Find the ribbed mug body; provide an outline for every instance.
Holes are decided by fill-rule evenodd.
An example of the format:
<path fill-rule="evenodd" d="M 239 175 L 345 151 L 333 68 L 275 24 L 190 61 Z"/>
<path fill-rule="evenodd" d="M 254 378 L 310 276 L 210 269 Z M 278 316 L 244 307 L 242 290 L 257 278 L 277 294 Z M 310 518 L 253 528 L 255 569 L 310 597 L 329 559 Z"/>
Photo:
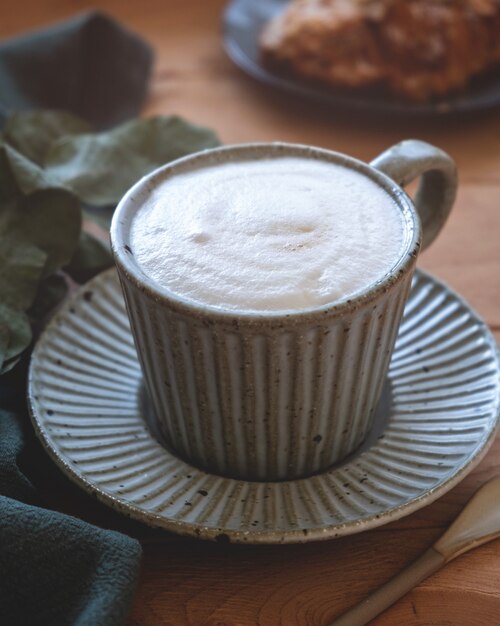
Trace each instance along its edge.
<path fill-rule="evenodd" d="M 231 320 L 211 318 L 205 314 L 176 310 L 141 289 L 119 272 L 139 357 L 158 424 L 168 446 L 181 457 L 200 467 L 219 474 L 257 480 L 278 480 L 296 478 L 323 470 L 348 455 L 362 443 L 370 429 L 375 408 L 379 399 L 411 280 L 412 271 L 396 282 L 375 301 L 354 305 L 343 312 L 312 313 L 299 319 L 293 317 L 277 322 L 234 316 Z"/>

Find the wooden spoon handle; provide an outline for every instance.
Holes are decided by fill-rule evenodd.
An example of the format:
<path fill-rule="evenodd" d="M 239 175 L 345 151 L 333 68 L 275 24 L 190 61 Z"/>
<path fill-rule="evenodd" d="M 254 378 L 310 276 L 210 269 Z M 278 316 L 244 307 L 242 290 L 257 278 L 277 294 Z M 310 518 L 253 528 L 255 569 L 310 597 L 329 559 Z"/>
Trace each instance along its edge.
<path fill-rule="evenodd" d="M 334 621 L 328 626 L 363 626 L 378 615 L 426 578 L 438 570 L 445 562 L 445 558 L 438 552 L 431 547 L 415 561 L 362 601 Z"/>

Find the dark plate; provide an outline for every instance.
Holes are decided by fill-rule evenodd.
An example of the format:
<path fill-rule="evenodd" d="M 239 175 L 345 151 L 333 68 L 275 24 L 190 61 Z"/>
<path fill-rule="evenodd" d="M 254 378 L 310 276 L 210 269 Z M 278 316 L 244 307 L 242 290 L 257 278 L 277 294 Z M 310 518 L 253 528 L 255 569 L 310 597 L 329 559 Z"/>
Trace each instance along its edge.
<path fill-rule="evenodd" d="M 429 103 L 409 103 L 395 98 L 380 90 L 373 90 L 365 92 L 352 92 L 340 89 L 329 88 L 276 73 L 263 66 L 260 61 L 258 43 L 260 33 L 265 23 L 283 10 L 289 0 L 232 0 L 225 11 L 223 36 L 226 50 L 232 61 L 247 73 L 261 82 L 334 107 L 365 113 L 386 114 L 402 116 L 412 116 L 433 117 L 482 111 L 500 105 L 500 71 L 486 75 L 472 81 L 467 90 L 455 95 Z"/>

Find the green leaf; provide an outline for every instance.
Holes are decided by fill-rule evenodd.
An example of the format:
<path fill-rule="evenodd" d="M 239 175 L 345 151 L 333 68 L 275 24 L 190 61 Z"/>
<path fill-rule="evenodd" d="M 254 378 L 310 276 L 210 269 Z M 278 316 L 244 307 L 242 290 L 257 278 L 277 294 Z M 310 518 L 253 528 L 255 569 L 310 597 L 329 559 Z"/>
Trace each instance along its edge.
<path fill-rule="evenodd" d="M 69 262 L 73 255 L 78 242 L 81 225 L 81 213 L 79 203 L 73 194 L 63 189 L 43 189 L 20 199 L 16 217 L 17 221 L 10 229 L 10 236 L 27 241 L 36 246 L 46 253 L 47 257 L 43 275 L 46 276 Z"/>
<path fill-rule="evenodd" d="M 4 347 L 0 353 L 0 372 L 4 373 L 15 365 L 18 356 L 29 344 L 32 336 L 28 317 L 24 312 L 32 305 L 40 291 L 40 281 L 71 259 L 76 247 L 81 226 L 81 218 L 78 200 L 70 192 L 60 189 L 46 189 L 20 198 L 16 201 L 0 205 L 0 293 L 1 297 L 0 318 L 0 345 Z M 52 286 L 51 300 L 54 296 L 54 286 Z M 38 303 L 39 311 L 42 305 Z"/>
<path fill-rule="evenodd" d="M 40 189 L 48 188 L 60 185 L 59 181 L 53 178 L 50 173 L 46 171 L 7 144 L 0 146 L 0 150 L 4 152 L 11 174 L 19 190 L 24 194 L 28 194 Z"/>
<path fill-rule="evenodd" d="M 1 373 L 4 360 L 8 347 L 9 340 L 10 334 L 9 330 L 6 324 L 2 324 L 0 320 L 0 373 Z"/>
<path fill-rule="evenodd" d="M 32 334 L 28 318 L 21 310 L 10 307 L 2 302 L 0 306 L 0 374 L 4 374 L 15 366 L 21 356 L 19 356 L 29 345 L 32 338 Z"/>
<path fill-rule="evenodd" d="M 70 192 L 59 189 L 40 190 L 11 202 L 0 204 L 0 302 L 8 308 L 10 319 L 17 313 L 24 320 L 24 313 L 32 304 L 38 292 L 40 281 L 70 260 L 76 247 L 81 226 L 81 215 L 78 201 Z M 12 343 L 9 339 L 9 348 Z"/>
<path fill-rule="evenodd" d="M 39 282 L 46 266 L 47 254 L 29 241 L 21 231 L 7 228 L 3 229 L 0 222 L 0 291 L 1 297 L 0 302 L 5 305 L 20 310 L 24 310 L 31 305 L 36 295 Z M 12 216 L 16 211 L 17 205 L 10 207 L 10 219 L 15 220 Z M 3 209 L 0 218 L 8 218 L 7 209 Z"/>
<path fill-rule="evenodd" d="M 70 262 L 64 269 L 74 280 L 81 283 L 84 282 L 113 265 L 113 258 L 108 245 L 89 234 L 84 231 L 80 232 L 80 238 L 77 250 Z"/>
<path fill-rule="evenodd" d="M 30 160 L 39 165 L 43 164 L 46 155 L 51 144 L 56 140 L 65 136 L 92 132 L 90 125 L 79 117 L 64 111 L 46 110 L 15 112 L 7 118 L 3 131 L 5 140 L 15 149 Z"/>
<path fill-rule="evenodd" d="M 0 140 L 0 203 L 10 202 L 21 196 L 21 191 L 16 181 L 15 176 L 12 170 L 7 153 L 4 146 Z"/>
<path fill-rule="evenodd" d="M 62 184 L 73 190 L 82 201 L 95 206 L 104 206 L 117 204 L 126 191 L 143 176 L 160 166 L 178 158 L 197 151 L 217 146 L 219 142 L 212 130 L 190 124 L 178 117 L 170 117 L 158 117 L 130 122 L 110 131 L 94 135 L 89 134 L 63 138 L 55 142 L 50 149 L 45 160 L 45 166 L 49 174 Z"/>

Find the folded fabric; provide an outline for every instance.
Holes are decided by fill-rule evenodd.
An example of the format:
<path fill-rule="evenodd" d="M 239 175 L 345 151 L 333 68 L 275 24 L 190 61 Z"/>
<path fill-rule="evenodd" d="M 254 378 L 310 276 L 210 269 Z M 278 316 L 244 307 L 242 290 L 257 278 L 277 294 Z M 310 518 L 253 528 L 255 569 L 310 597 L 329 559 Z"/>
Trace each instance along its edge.
<path fill-rule="evenodd" d="M 19 110 L 38 108 L 62 109 L 75 113 L 91 122 L 97 128 L 109 127 L 135 116 L 139 113 L 145 99 L 152 66 L 153 54 L 151 47 L 138 37 L 104 14 L 93 12 L 78 16 L 68 21 L 19 37 L 5 41 L 0 46 L 0 116 L 6 114 L 10 109 Z"/>
<path fill-rule="evenodd" d="M 139 542 L 121 533 L 102 529 L 70 516 L 47 509 L 34 486 L 39 468 L 26 457 L 26 441 L 34 439 L 25 401 L 27 356 L 14 369 L 0 378 L 0 623 L 9 626 L 117 626 L 125 621 L 137 579 L 141 550 Z M 50 107 L 67 110 L 85 118 L 98 129 L 112 125 L 137 115 L 145 97 L 153 58 L 151 47 L 104 14 L 90 13 L 61 24 L 0 44 L 0 128 L 3 115 L 12 110 Z M 18 459 L 23 456 L 22 471 Z"/>
<path fill-rule="evenodd" d="M 0 410 L 0 488 L 5 495 L 0 495 L 0 612 L 2 624 L 13 626 L 118 626 L 126 618 L 136 581 L 141 548 L 137 541 L 114 531 L 103 530 L 75 518 L 23 502 L 24 497 L 35 498 L 35 493 L 29 482 L 16 465 L 16 459 L 22 448 L 22 437 L 17 415 Z"/>

